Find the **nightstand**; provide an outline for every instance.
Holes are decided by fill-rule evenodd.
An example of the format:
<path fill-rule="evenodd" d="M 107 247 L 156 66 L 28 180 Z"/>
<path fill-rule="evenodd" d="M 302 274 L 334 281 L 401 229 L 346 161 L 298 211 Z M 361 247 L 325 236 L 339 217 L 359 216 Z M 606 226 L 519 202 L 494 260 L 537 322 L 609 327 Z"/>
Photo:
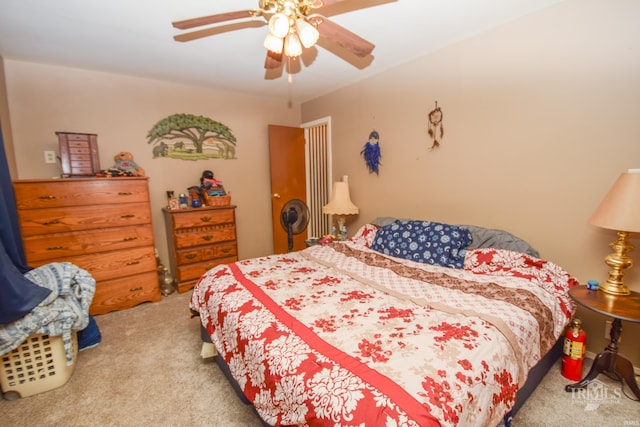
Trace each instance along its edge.
<path fill-rule="evenodd" d="M 610 342 L 605 349 L 596 356 L 589 372 L 580 382 L 568 385 L 564 388 L 568 392 L 584 388 L 602 372 L 617 380 L 623 379 L 638 399 L 640 399 L 640 390 L 636 381 L 632 363 L 626 358 L 618 353 L 618 341 L 621 335 L 621 326 L 622 320 L 633 322 L 640 322 L 640 293 L 634 292 L 627 296 L 610 295 L 598 290 L 588 290 L 586 285 L 570 288 L 569 294 L 577 303 L 593 311 L 613 318 L 610 334 Z"/>

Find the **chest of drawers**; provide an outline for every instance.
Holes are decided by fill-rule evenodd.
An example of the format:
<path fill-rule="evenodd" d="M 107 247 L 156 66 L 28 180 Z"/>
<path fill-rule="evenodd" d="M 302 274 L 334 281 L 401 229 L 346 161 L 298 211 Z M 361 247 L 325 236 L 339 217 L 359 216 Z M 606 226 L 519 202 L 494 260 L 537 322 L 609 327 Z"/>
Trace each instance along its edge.
<path fill-rule="evenodd" d="M 13 184 L 27 262 L 30 266 L 35 267 L 52 262 L 70 262 L 90 272 L 96 281 L 96 291 L 90 310 L 93 315 L 131 307 L 145 301 L 155 302 L 162 298 L 159 290 L 147 179 L 142 178 L 78 178 L 17 180 Z"/>
<path fill-rule="evenodd" d="M 238 261 L 236 235 L 235 206 L 215 207 L 207 207 L 172 210 L 163 207 L 170 260 L 170 268 L 179 292 L 186 292 L 194 286 L 201 275 L 211 268 L 217 265 Z"/>

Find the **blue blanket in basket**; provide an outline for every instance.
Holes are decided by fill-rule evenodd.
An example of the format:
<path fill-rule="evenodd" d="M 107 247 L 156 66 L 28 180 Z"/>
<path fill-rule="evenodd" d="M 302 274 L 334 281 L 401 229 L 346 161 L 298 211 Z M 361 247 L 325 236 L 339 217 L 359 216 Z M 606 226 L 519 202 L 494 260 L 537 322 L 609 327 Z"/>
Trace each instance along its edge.
<path fill-rule="evenodd" d="M 89 316 L 88 311 L 95 292 L 95 280 L 88 272 L 71 263 L 63 262 L 47 264 L 29 271 L 24 276 L 37 285 L 51 290 L 51 294 L 29 313 L 20 319 L 0 326 L 0 354 L 5 354 L 17 347 L 33 333 L 46 334 L 53 336 L 62 336 L 68 365 L 73 364 L 73 354 L 71 342 L 72 332 L 84 329 L 89 323 Z"/>

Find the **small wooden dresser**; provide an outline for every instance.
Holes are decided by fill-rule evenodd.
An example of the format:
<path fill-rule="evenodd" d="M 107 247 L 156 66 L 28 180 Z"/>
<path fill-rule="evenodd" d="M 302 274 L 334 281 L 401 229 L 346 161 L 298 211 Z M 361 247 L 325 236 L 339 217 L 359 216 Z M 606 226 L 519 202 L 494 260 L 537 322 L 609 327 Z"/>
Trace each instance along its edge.
<path fill-rule="evenodd" d="M 221 207 L 210 207 L 190 208 L 174 210 L 163 208 L 169 249 L 170 267 L 179 292 L 186 292 L 194 286 L 201 275 L 216 265 L 230 263 L 238 260 L 237 250 L 235 214 L 235 205 Z"/>
<path fill-rule="evenodd" d="M 96 291 L 90 310 L 93 315 L 131 307 L 145 301 L 158 301 L 162 298 L 159 289 L 147 178 L 84 178 L 34 179 L 14 181 L 15 195 L 27 262 L 30 266 L 35 267 L 52 262 L 70 262 L 88 271 L 96 281 Z"/>

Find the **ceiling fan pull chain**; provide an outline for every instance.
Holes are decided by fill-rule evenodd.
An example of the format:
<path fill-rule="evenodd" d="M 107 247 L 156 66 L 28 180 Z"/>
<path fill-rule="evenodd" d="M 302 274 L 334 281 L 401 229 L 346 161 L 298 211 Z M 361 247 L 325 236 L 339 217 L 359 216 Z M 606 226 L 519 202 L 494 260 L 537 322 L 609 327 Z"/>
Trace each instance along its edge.
<path fill-rule="evenodd" d="M 291 57 L 287 57 L 287 69 L 288 91 L 288 108 L 292 108 L 293 104 L 292 99 L 292 84 L 293 78 L 291 72 Z"/>

